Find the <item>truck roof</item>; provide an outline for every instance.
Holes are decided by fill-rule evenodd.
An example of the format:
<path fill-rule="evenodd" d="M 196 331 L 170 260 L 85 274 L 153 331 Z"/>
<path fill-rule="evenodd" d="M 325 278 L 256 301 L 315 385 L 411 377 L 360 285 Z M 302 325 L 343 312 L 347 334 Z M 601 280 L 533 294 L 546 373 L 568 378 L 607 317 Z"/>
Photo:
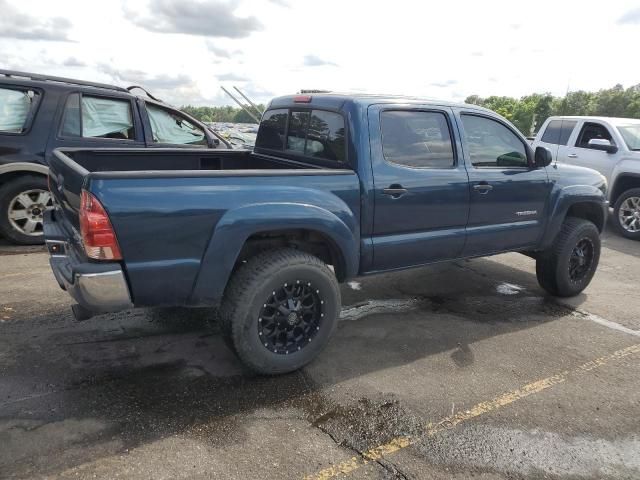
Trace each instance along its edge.
<path fill-rule="evenodd" d="M 549 117 L 549 121 L 554 120 L 584 120 L 591 121 L 591 120 L 607 122 L 614 125 L 640 124 L 640 119 L 617 117 L 595 116 L 553 116 Z"/>
<path fill-rule="evenodd" d="M 400 103 L 426 105 L 457 107 L 494 113 L 487 109 L 476 105 L 457 102 L 446 101 L 430 98 L 397 95 L 356 93 L 342 93 L 332 92 L 330 93 L 308 93 L 296 95 L 287 95 L 274 98 L 270 103 L 268 108 L 288 107 L 293 106 L 303 107 L 305 105 L 327 108 L 342 109 L 347 103 L 355 103 L 366 106 L 375 104 L 386 103 L 392 103 L 396 104 Z M 310 97 L 310 101 L 306 102 L 295 101 L 300 97 Z"/>

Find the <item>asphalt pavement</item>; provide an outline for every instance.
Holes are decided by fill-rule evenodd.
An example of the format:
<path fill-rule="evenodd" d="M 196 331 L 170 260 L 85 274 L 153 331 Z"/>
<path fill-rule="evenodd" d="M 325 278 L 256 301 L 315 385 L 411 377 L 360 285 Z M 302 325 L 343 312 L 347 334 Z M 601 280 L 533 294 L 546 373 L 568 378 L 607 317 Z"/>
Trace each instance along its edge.
<path fill-rule="evenodd" d="M 279 377 L 258 377 L 246 371 L 221 340 L 212 310 L 138 309 L 76 323 L 70 314 L 71 299 L 57 286 L 42 248 L 19 248 L 0 243 L 0 478 L 297 479 L 361 478 L 384 479 L 509 479 L 514 478 L 639 479 L 640 471 L 640 244 L 606 233 L 599 271 L 590 287 L 579 297 L 562 301 L 545 295 L 536 283 L 534 261 L 522 255 L 509 254 L 363 278 L 342 286 L 344 310 L 336 333 L 323 355 L 302 371 Z"/>

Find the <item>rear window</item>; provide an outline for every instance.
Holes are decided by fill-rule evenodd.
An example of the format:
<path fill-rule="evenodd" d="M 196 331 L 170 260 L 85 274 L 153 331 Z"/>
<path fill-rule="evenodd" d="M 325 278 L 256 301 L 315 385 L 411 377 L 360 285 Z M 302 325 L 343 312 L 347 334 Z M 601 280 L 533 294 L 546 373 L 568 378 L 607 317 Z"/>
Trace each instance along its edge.
<path fill-rule="evenodd" d="M 273 150 L 284 150 L 288 152 L 313 158 L 339 162 L 344 162 L 346 158 L 345 127 L 343 116 L 337 113 L 320 110 L 299 110 L 277 109 L 268 111 L 263 116 L 256 142 L 256 148 L 261 148 Z"/>
<path fill-rule="evenodd" d="M 549 122 L 543 135 L 541 141 L 547 143 L 561 145 L 567 145 L 570 136 L 577 122 L 565 120 L 553 120 Z"/>
<path fill-rule="evenodd" d="M 277 150 L 282 150 L 284 145 L 284 138 L 288 114 L 288 110 L 284 109 L 267 111 L 264 115 L 260 125 L 256 141 L 256 147 Z"/>
<path fill-rule="evenodd" d="M 0 132 L 11 133 L 23 133 L 26 129 L 28 120 L 32 110 L 35 106 L 39 95 L 36 91 L 25 89 L 14 89 L 0 88 Z"/>

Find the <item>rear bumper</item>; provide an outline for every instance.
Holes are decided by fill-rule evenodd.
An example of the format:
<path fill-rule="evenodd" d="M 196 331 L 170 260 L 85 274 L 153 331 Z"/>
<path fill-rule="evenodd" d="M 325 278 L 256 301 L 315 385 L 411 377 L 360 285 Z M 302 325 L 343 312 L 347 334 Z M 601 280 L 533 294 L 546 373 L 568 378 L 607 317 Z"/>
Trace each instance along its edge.
<path fill-rule="evenodd" d="M 86 310 L 96 314 L 124 310 L 133 307 L 129 290 L 123 270 L 118 263 L 92 263 L 85 260 L 78 254 L 68 240 L 61 225 L 55 220 L 55 212 L 46 211 L 44 222 L 44 232 L 46 244 L 50 254 L 50 264 L 54 275 L 60 287 L 68 292 L 75 301 Z"/>

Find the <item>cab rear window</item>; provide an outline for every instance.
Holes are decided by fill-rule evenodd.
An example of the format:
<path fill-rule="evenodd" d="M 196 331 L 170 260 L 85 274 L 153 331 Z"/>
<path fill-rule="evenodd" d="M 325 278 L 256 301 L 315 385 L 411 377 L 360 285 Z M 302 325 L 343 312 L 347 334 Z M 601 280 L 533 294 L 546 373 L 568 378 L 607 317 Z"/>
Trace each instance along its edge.
<path fill-rule="evenodd" d="M 576 124 L 576 121 L 560 120 L 551 120 L 549 123 L 542 137 L 541 141 L 547 143 L 559 145 L 567 145 L 568 140 Z"/>
<path fill-rule="evenodd" d="M 345 162 L 346 158 L 345 123 L 341 114 L 322 110 L 300 109 L 291 110 L 287 109 L 275 109 L 266 112 L 263 117 L 256 141 L 256 148 L 281 151 L 294 155 L 335 162 Z"/>
<path fill-rule="evenodd" d="M 36 106 L 39 93 L 33 90 L 25 89 L 16 89 L 0 88 L 0 132 L 7 133 L 14 133 L 18 134 L 22 133 L 26 130 L 28 122 L 33 110 Z"/>

